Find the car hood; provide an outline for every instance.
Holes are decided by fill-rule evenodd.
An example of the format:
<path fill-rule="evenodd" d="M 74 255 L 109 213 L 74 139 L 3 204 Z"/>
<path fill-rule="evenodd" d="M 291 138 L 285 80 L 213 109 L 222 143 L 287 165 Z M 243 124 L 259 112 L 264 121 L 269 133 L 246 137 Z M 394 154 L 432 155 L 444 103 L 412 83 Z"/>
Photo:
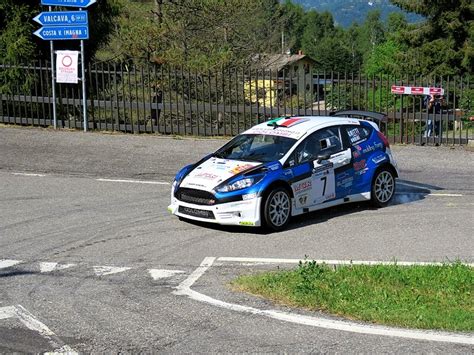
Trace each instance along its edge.
<path fill-rule="evenodd" d="M 258 162 L 250 162 L 224 159 L 212 157 L 202 163 L 194 169 L 185 177 L 179 187 L 191 188 L 208 191 L 212 191 L 217 185 L 238 174 L 262 164 Z"/>

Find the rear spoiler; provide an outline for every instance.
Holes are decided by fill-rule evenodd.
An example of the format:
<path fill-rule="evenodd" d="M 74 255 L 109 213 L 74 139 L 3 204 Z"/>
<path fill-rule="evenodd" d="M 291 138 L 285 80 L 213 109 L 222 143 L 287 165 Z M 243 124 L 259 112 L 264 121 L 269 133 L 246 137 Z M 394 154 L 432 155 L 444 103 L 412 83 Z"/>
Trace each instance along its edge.
<path fill-rule="evenodd" d="M 368 111 L 350 110 L 344 110 L 342 111 L 338 111 L 331 114 L 329 115 L 331 116 L 342 117 L 352 117 L 366 119 L 364 120 L 376 121 L 376 123 L 386 123 L 387 121 L 387 115 L 377 112 Z"/>

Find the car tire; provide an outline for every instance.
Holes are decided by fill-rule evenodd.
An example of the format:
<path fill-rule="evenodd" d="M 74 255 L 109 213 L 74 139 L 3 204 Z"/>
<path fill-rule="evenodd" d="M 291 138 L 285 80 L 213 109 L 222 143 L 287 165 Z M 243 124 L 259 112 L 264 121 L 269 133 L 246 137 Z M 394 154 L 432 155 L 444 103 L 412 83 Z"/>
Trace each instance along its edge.
<path fill-rule="evenodd" d="M 288 223 L 290 219 L 291 215 L 291 198 L 290 194 L 286 188 L 282 187 L 278 187 L 270 192 L 264 201 L 263 210 L 263 217 L 265 226 L 269 229 L 273 231 L 280 231 L 284 229 Z"/>
<path fill-rule="evenodd" d="M 394 175 L 392 170 L 388 168 L 384 167 L 376 171 L 372 182 L 371 193 L 371 204 L 375 207 L 383 207 L 387 206 L 395 194 L 396 184 Z"/>

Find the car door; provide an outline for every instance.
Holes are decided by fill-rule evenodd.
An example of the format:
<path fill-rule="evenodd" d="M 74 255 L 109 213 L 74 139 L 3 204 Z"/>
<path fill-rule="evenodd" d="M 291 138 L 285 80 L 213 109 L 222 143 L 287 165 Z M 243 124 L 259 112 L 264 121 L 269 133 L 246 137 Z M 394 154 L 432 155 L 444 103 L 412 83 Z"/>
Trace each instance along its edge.
<path fill-rule="evenodd" d="M 318 130 L 315 134 L 317 142 L 318 152 L 316 158 L 313 162 L 312 179 L 314 187 L 312 193 L 312 204 L 315 205 L 330 200 L 344 197 L 346 193 L 344 186 L 339 185 L 340 175 L 344 173 L 350 165 L 351 159 L 351 152 L 349 148 L 344 148 L 341 135 L 340 127 L 334 126 Z"/>
<path fill-rule="evenodd" d="M 372 153 L 377 147 L 369 141 L 369 139 L 372 133 L 373 129 L 370 127 L 359 125 L 348 125 L 342 127 L 342 135 L 343 139 L 350 148 L 352 157 L 352 159 L 348 173 L 352 176 L 352 182 L 348 192 L 348 194 L 356 194 L 366 192 L 370 187 L 370 180 L 368 183 L 365 174 L 368 169 L 367 163 Z"/>
<path fill-rule="evenodd" d="M 307 208 L 328 200 L 334 199 L 338 195 L 336 187 L 336 175 L 338 170 L 342 167 L 349 164 L 351 159 L 350 149 L 343 149 L 339 127 L 334 126 L 321 129 L 313 133 L 300 143 L 289 160 L 290 165 L 294 165 L 293 170 L 299 178 L 293 180 L 291 185 L 295 196 L 295 208 Z"/>

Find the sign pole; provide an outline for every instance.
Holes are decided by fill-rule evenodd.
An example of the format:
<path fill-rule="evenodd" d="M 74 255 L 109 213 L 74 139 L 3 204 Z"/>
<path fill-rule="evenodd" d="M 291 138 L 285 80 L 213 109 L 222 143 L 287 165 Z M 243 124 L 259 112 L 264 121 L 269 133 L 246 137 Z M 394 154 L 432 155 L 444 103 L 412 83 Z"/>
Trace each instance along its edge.
<path fill-rule="evenodd" d="M 81 48 L 81 59 L 82 83 L 83 105 L 83 120 L 84 132 L 87 132 L 88 127 L 87 112 L 87 106 L 86 89 L 86 85 L 85 64 L 85 55 L 84 44 L 84 40 L 81 40 L 80 44 Z M 82 8 L 80 8 L 81 12 Z"/>
<path fill-rule="evenodd" d="M 57 121 L 56 104 L 56 100 L 55 79 L 55 75 L 54 54 L 54 41 L 50 41 L 51 62 L 52 80 L 52 86 L 53 106 L 53 121 L 54 129 L 57 129 Z M 50 6 L 49 5 L 49 9 L 50 13 L 52 11 L 52 7 Z"/>

